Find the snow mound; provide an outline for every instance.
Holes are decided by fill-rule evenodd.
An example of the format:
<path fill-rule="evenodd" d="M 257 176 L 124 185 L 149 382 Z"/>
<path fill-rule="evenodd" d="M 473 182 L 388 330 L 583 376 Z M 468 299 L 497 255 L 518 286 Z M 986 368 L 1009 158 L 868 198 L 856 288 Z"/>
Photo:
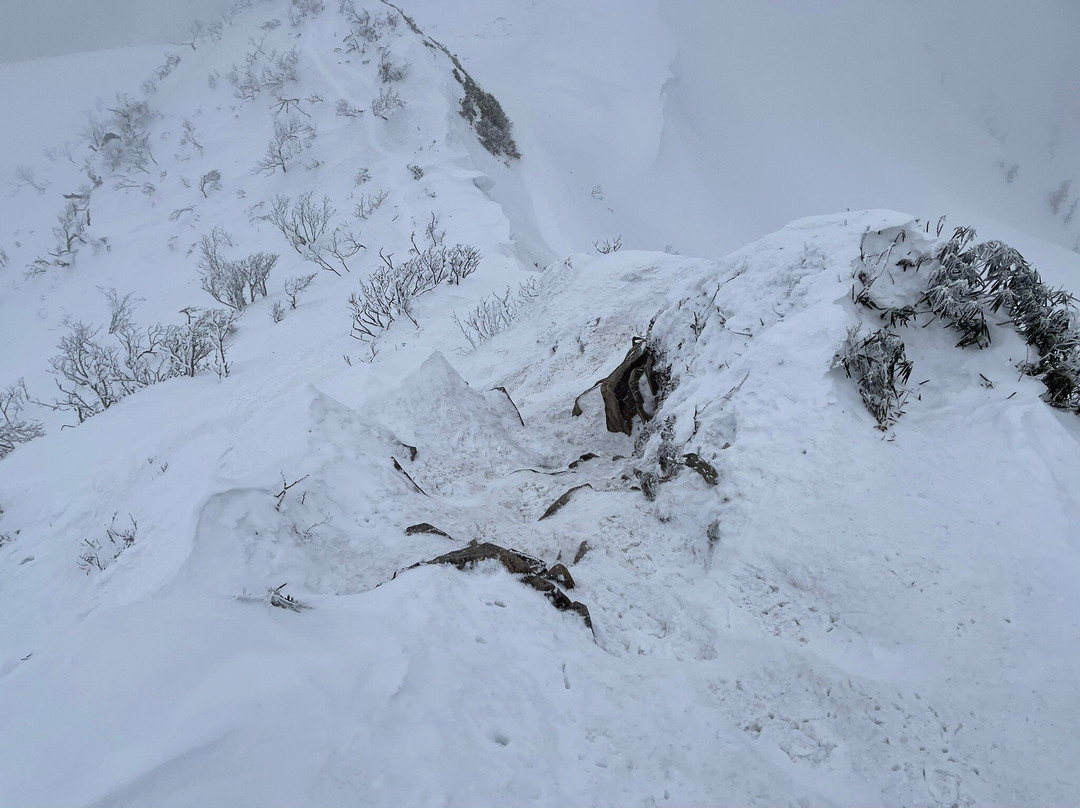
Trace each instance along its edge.
<path fill-rule="evenodd" d="M 180 58 L 163 60 L 140 95 L 99 116 L 81 142 L 4 206 L 10 265 L 0 283 L 0 382 L 24 378 L 46 433 L 0 460 L 0 713 L 0 792 L 15 805 L 715 805 L 901 805 L 1065 804 L 1080 788 L 1075 770 L 1080 621 L 1071 599 L 1080 570 L 1080 418 L 1047 405 L 1043 383 L 1016 370 L 1031 358 L 1026 340 L 991 316 L 984 347 L 956 348 L 957 332 L 919 302 L 949 236 L 938 224 L 885 209 L 801 219 L 719 260 L 628 249 L 581 253 L 585 231 L 622 222 L 589 172 L 578 129 L 548 140 L 535 111 L 520 129 L 521 163 L 493 158 L 460 112 L 465 93 L 454 59 L 384 4 L 272 3 L 240 7 Z M 216 238 L 227 268 L 258 252 L 280 255 L 264 291 L 246 285 L 227 364 L 141 386 L 77 424 L 71 411 L 48 409 L 56 342 L 80 319 L 118 351 L 101 289 L 132 293 L 139 340 L 211 303 L 197 271 L 205 236 Z M 647 59 L 605 85 L 649 132 L 613 140 L 612 156 L 648 170 L 691 131 L 676 125 L 682 92 L 673 84 L 664 105 L 638 88 L 694 66 L 686 44 L 647 51 L 653 35 L 610 4 L 616 29 L 633 38 L 597 41 L 598 54 L 639 43 Z M 836 356 L 850 336 L 889 326 L 912 364 L 892 419 L 876 420 Z M 496 544 L 569 569 L 594 631 L 494 563 L 461 570 L 421 563 L 472 544 Z M 391 282 L 379 326 L 365 335 L 350 328 L 349 296 L 433 250 L 461 242 L 480 252 L 476 273 L 411 289 Z M 635 346 L 649 352 L 659 384 L 629 434 L 607 432 L 600 381 Z M 567 92 L 600 133 L 620 125 L 557 55 L 539 111 Z M 323 232 L 296 237 L 278 225 L 301 199 L 328 213 Z M 467 312 L 488 304 L 502 317 L 487 334 L 462 334 Z M 556 18 L 515 29 L 518 16 L 491 23 L 513 44 Z M 597 11 L 553 5 L 542 13 L 589 21 Z M 285 124 L 280 163 L 256 164 Z M 573 24 L 561 49 L 587 42 L 592 29 Z M 474 79 L 502 91 L 481 58 Z M 287 279 L 317 275 L 299 297 Z M 573 195 L 596 184 L 585 209 Z M 633 199 L 615 184 L 611 204 Z"/>

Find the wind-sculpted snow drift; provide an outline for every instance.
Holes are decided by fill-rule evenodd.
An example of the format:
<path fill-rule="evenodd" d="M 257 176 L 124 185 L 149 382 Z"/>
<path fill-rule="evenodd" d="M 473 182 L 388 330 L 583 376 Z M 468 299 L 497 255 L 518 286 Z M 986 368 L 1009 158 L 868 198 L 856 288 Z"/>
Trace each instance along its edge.
<path fill-rule="evenodd" d="M 318 3 L 265 3 L 243 10 L 158 79 L 144 135 L 156 161 L 143 189 L 109 176 L 91 192 L 92 218 L 72 266 L 20 271 L 53 243 L 49 223 L 80 170 L 60 161 L 46 175 L 55 194 L 23 190 L 5 210 L 22 234 L 3 276 L 1 383 L 26 378 L 19 414 L 47 430 L 0 459 L 0 793 L 13 805 L 887 805 L 1067 804 L 1076 792 L 1078 619 L 1070 601 L 1080 569 L 1080 417 L 1050 405 L 1044 351 L 1017 307 L 992 311 L 992 287 L 955 287 L 945 300 L 941 270 L 991 254 L 931 222 L 882 209 L 802 219 L 718 261 L 649 251 L 576 252 L 546 263 L 545 216 L 528 217 L 522 163 L 495 158 L 460 113 L 464 91 L 447 59 L 380 4 L 317 9 Z M 223 261 L 280 254 L 263 296 L 250 294 L 228 340 L 228 374 L 204 370 L 142 386 L 74 427 L 48 405 L 48 359 L 69 318 L 109 324 L 99 286 L 138 296 L 139 323 L 170 322 L 178 310 L 210 304 L 197 270 L 200 238 L 220 226 Z M 350 295 L 431 249 L 460 242 L 483 256 L 470 274 L 413 296 L 371 339 L 351 336 Z M 298 246 L 265 218 L 275 196 L 311 193 L 330 211 L 323 234 Z M 274 125 L 291 114 L 319 134 L 274 174 L 253 172 Z M 845 363 L 845 349 L 880 331 L 902 341 L 904 368 L 883 395 L 870 355 Z M 236 91 L 295 45 L 295 77 L 246 101 Z M 382 118 L 359 110 L 387 91 L 405 103 Z M 468 334 L 466 311 L 498 311 L 498 326 Z M 306 249 L 337 249 L 345 262 L 324 272 Z M 79 564 L 91 547 L 108 563 Z M 221 189 L 198 181 L 217 168 Z"/>

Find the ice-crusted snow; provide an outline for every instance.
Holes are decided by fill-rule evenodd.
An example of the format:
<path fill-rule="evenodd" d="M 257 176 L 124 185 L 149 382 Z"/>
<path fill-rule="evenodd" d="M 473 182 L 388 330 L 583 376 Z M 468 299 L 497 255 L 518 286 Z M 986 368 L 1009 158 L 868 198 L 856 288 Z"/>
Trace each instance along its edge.
<path fill-rule="evenodd" d="M 883 275 L 874 293 L 909 301 L 922 277 L 894 261 L 936 249 L 939 196 L 886 188 L 896 168 L 866 156 L 882 173 L 851 186 L 867 197 L 936 207 L 911 215 L 878 209 L 803 218 L 724 257 L 665 254 L 665 237 L 708 250 L 824 195 L 778 199 L 743 165 L 761 210 L 744 210 L 702 186 L 723 164 L 690 148 L 713 119 L 686 124 L 685 93 L 726 55 L 703 56 L 671 5 L 639 17 L 561 4 L 477 8 L 474 19 L 422 1 L 405 12 L 458 55 L 509 111 L 525 159 L 510 166 L 487 156 L 460 115 L 449 60 L 400 24 L 381 40 L 410 72 L 397 87 L 408 106 L 386 119 L 334 115 L 337 99 L 365 109 L 377 91 L 378 52 L 344 53 L 345 23 L 333 7 L 294 30 L 283 3 L 258 4 L 183 59 L 152 95 L 153 191 L 96 189 L 91 236 L 108 236 L 110 249 L 83 247 L 75 266 L 24 279 L 21 268 L 48 247 L 53 218 L 80 173 L 64 156 L 38 170 L 51 185 L 5 198 L 0 241 L 12 261 L 0 273 L 0 385 L 23 376 L 36 398 L 51 398 L 48 363 L 67 317 L 107 321 L 102 287 L 137 294 L 139 322 L 176 321 L 181 307 L 211 303 L 197 282 L 195 242 L 214 225 L 233 232 L 237 253 L 280 252 L 268 299 L 250 305 L 239 325 L 227 379 L 209 373 L 150 386 L 70 430 L 71 416 L 35 410 L 50 432 L 0 460 L 0 803 L 22 806 L 269 805 L 807 805 L 974 806 L 1075 803 L 1079 739 L 1080 419 L 1045 405 L 1040 384 L 1015 370 L 1027 349 L 1008 327 L 993 323 L 990 348 L 961 350 L 940 322 L 899 329 L 915 368 L 904 416 L 882 433 L 833 357 L 851 326 L 880 327 L 879 316 L 852 303 L 853 273 L 868 266 Z M 482 250 L 478 273 L 426 295 L 372 346 L 349 338 L 348 296 L 391 252 L 400 262 L 434 211 L 447 238 Z M 367 248 L 341 278 L 324 271 L 280 324 L 267 317 L 286 277 L 313 271 L 260 216 L 275 194 L 329 194 L 343 221 L 362 195 L 383 188 L 388 201 L 357 228 Z M 224 75 L 264 33 L 266 50 L 298 46 L 300 82 L 288 88 L 320 131 L 312 148 L 284 175 L 251 172 L 273 130 L 272 97 L 241 103 Z M 673 383 L 655 419 L 629 436 L 607 433 L 597 390 L 572 403 L 647 333 L 664 352 Z M 493 542 L 570 568 L 594 631 L 498 566 L 403 568 L 474 541 Z M 982 234 L 1014 240 L 1049 278 L 1077 278 L 1065 234 L 1034 216 Z M 529 279 L 533 285 L 510 326 L 474 350 L 452 318 Z M 686 467 L 644 498 L 637 478 L 669 447 L 698 454 L 719 471 L 715 488 Z M 112 518 L 138 522 L 135 542 L 103 570 L 79 568 L 85 540 L 104 541 Z M 984 223 L 1021 203 L 1000 188 L 984 210 L 959 172 L 937 183 Z M 750 153 L 762 119 L 723 136 Z M 598 256 L 589 243 L 622 231 L 628 248 Z M 307 610 L 273 609 L 267 591 L 280 585 Z M 218 168 L 224 188 L 202 197 L 197 178 Z M 180 144 L 183 119 L 194 121 L 203 150 Z M 537 520 L 561 494 L 587 483 L 554 517 Z M 404 531 L 426 521 L 453 537 Z M 788 18 L 756 17 L 792 37 Z M 991 172 L 980 147 L 963 159 Z"/>

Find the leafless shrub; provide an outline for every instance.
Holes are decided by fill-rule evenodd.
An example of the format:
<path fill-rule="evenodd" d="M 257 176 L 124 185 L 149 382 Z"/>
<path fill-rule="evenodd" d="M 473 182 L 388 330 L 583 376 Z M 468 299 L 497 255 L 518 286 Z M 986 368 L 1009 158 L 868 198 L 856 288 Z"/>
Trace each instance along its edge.
<path fill-rule="evenodd" d="M 200 271 L 202 288 L 219 302 L 238 312 L 261 296 L 267 296 L 266 282 L 278 259 L 278 255 L 258 252 L 239 260 L 228 260 L 222 253 L 223 248 L 234 246 L 228 232 L 216 227 L 211 233 L 203 237 L 200 243 L 201 257 L 198 266 Z"/>
<path fill-rule="evenodd" d="M 108 336 L 115 338 L 109 344 L 100 340 L 102 328 L 79 321 L 68 323 L 68 333 L 63 336 L 58 346 L 60 352 L 49 361 L 62 396 L 47 406 L 57 410 L 74 412 L 79 423 L 107 409 L 125 397 L 148 385 L 167 377 L 167 369 L 156 353 L 165 330 L 159 326 L 148 328 L 144 336 L 130 320 L 131 303 L 129 297 L 113 299 L 114 313 Z"/>
<path fill-rule="evenodd" d="M 390 115 L 395 111 L 405 107 L 405 103 L 395 89 L 384 85 L 379 91 L 378 95 L 372 101 L 370 107 L 373 114 L 388 121 Z"/>
<path fill-rule="evenodd" d="M 300 98 L 296 97 L 284 97 L 279 94 L 275 96 L 275 103 L 271 106 L 275 116 L 284 113 L 291 114 L 295 112 L 310 118 L 311 116 L 300 107 Z"/>
<path fill-rule="evenodd" d="M 379 49 L 380 60 L 378 70 L 379 80 L 385 84 L 396 83 L 402 81 L 408 73 L 408 64 L 400 65 L 395 65 L 390 58 L 389 48 L 384 46 Z"/>
<path fill-rule="evenodd" d="M 205 199 L 208 195 L 207 190 L 221 190 L 221 172 L 215 169 L 201 176 L 199 187 Z"/>
<path fill-rule="evenodd" d="M 373 194 L 365 194 L 361 195 L 357 204 L 354 209 L 354 214 L 357 219 L 364 220 L 368 219 L 372 214 L 378 210 L 389 195 L 388 191 L 381 189 Z"/>
<path fill-rule="evenodd" d="M 105 541 L 95 538 L 84 539 L 78 562 L 80 567 L 88 573 L 94 569 L 102 571 L 112 564 L 127 549 L 134 545 L 137 537 L 138 525 L 133 516 L 129 514 L 129 526 L 118 526 L 116 522 L 118 513 L 114 512 L 110 523 L 106 528 Z"/>
<path fill-rule="evenodd" d="M 228 76 L 230 81 L 235 87 L 236 97 L 246 101 L 253 101 L 261 92 L 278 93 L 288 84 L 298 80 L 297 67 L 300 55 L 295 47 L 282 54 L 273 51 L 268 55 L 263 52 L 260 43 L 254 43 L 256 49 L 246 54 L 243 65 L 238 67 L 234 65 Z"/>
<path fill-rule="evenodd" d="M 40 422 L 23 418 L 22 412 L 30 401 L 23 379 L 19 379 L 16 383 L 0 389 L 0 460 L 12 452 L 17 445 L 28 442 L 45 434 L 45 430 Z"/>
<path fill-rule="evenodd" d="M 413 311 L 413 303 L 418 297 L 431 291 L 443 282 L 457 284 L 477 269 L 481 255 L 476 248 L 460 243 L 449 249 L 442 243 L 444 234 L 437 230 L 437 219 L 434 214 L 427 228 L 428 244 L 421 250 L 413 235 L 409 261 L 394 265 L 393 256 L 379 252 L 385 264 L 360 283 L 360 290 L 351 295 L 349 302 L 352 318 L 352 337 L 372 344 L 382 332 L 403 315 L 418 327 Z"/>
<path fill-rule="evenodd" d="M 306 19 L 315 17 L 322 13 L 325 7 L 322 0 L 291 0 L 288 11 L 288 15 L 290 23 L 293 27 L 297 27 Z"/>
<path fill-rule="evenodd" d="M 509 286 L 502 295 L 495 293 L 481 301 L 474 310 L 463 318 L 459 318 L 455 313 L 452 318 L 474 349 L 509 327 L 523 306 L 530 300 L 539 294 L 535 277 L 519 285 L 515 292 Z"/>
<path fill-rule="evenodd" d="M 142 82 L 141 87 L 147 95 L 156 91 L 160 82 L 169 76 L 176 67 L 180 64 L 181 60 L 180 56 L 174 53 L 166 54 L 166 61 L 154 69 L 150 76 Z"/>
<path fill-rule="evenodd" d="M 273 200 L 270 213 L 262 217 L 282 233 L 300 256 L 337 275 L 342 273 L 338 270 L 350 271 L 347 261 L 358 252 L 365 248 L 352 231 L 342 226 L 332 227 L 332 222 L 335 211 L 329 198 L 324 196 L 320 203 L 313 202 L 313 192 L 307 192 L 293 201 L 282 195 Z"/>
<path fill-rule="evenodd" d="M 354 178 L 354 182 L 357 187 L 370 181 L 372 177 L 370 170 L 366 167 L 362 167 L 357 172 Z"/>
<path fill-rule="evenodd" d="M 202 23 L 200 20 L 196 19 L 190 24 L 188 33 L 184 39 L 174 44 L 190 47 L 193 51 L 197 49 L 197 44 L 203 40 L 216 33 L 216 38 L 220 38 L 220 28 L 213 31 Z"/>
<path fill-rule="evenodd" d="M 211 370 L 221 377 L 229 376 L 229 365 L 227 359 L 227 344 L 235 329 L 238 312 L 224 309 L 204 309 L 196 307 L 187 307 L 180 312 L 187 318 L 184 324 L 167 326 L 161 342 L 170 362 L 170 376 L 193 376 L 204 370 Z"/>
<path fill-rule="evenodd" d="M 286 310 L 280 301 L 274 301 L 270 308 L 269 315 L 271 319 L 274 323 L 279 323 L 284 319 Z"/>
<path fill-rule="evenodd" d="M 425 172 L 421 166 L 413 164 L 408 164 L 407 167 L 414 181 L 418 181 L 423 178 Z"/>
<path fill-rule="evenodd" d="M 344 38 L 347 53 L 364 53 L 366 45 L 378 41 L 384 24 L 382 20 L 372 16 L 367 10 L 357 11 L 352 0 L 339 0 L 339 11 L 349 24 L 350 28 L 349 32 Z"/>
<path fill-rule="evenodd" d="M 255 171 L 266 174 L 272 174 L 279 168 L 286 174 L 289 163 L 310 146 L 316 135 L 315 128 L 295 116 L 291 116 L 284 121 L 274 120 L 274 136 L 268 144 L 265 155 L 255 166 Z"/>
<path fill-rule="evenodd" d="M 125 95 L 118 95 L 116 101 L 116 106 L 109 108 L 110 116 L 100 121 L 89 114 L 81 133 L 88 143 L 88 147 L 99 155 L 102 163 L 109 171 L 133 170 L 149 174 L 150 165 L 155 163 L 150 143 L 149 126 L 156 116 L 145 100 L 133 100 Z"/>
<path fill-rule="evenodd" d="M 593 243 L 594 248 L 601 254 L 609 254 L 618 251 L 622 246 L 621 234 L 612 238 L 608 238 L 598 242 Z"/>
<path fill-rule="evenodd" d="M 47 180 L 37 178 L 35 169 L 31 166 L 22 165 L 15 169 L 14 176 L 11 184 L 16 192 L 27 186 L 32 188 L 40 194 L 44 194 L 50 184 Z"/>
<path fill-rule="evenodd" d="M 2 247 L 0 247 L 0 269 L 6 267 L 9 261 L 9 257 Z"/>
<path fill-rule="evenodd" d="M 56 225 L 52 230 L 57 243 L 49 254 L 55 266 L 67 267 L 72 264 L 80 246 L 88 243 L 85 234 L 90 224 L 89 193 L 82 195 L 76 195 L 67 201 L 64 208 L 58 216 Z"/>
<path fill-rule="evenodd" d="M 344 98 L 338 100 L 336 107 L 336 115 L 342 117 L 357 117 L 361 115 L 363 111 L 349 104 Z"/>
<path fill-rule="evenodd" d="M 391 267 L 379 267 L 365 280 L 361 280 L 359 290 L 350 296 L 348 303 L 352 316 L 351 336 L 362 341 L 374 342 L 380 333 L 391 326 L 400 314 L 409 314 L 411 300 L 398 280 L 396 269 Z"/>
<path fill-rule="evenodd" d="M 285 282 L 285 292 L 290 304 L 290 308 L 296 309 L 300 295 L 306 291 L 314 280 L 317 274 L 313 273 L 307 275 L 290 277 Z"/>

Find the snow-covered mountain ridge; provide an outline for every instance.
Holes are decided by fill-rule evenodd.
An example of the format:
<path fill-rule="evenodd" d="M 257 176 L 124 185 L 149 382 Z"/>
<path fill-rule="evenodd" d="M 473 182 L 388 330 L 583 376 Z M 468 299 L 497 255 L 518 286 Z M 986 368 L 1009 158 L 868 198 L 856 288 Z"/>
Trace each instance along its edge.
<path fill-rule="evenodd" d="M 803 218 L 720 259 L 635 248 L 665 245 L 661 220 L 614 249 L 619 230 L 647 214 L 632 208 L 636 192 L 578 176 L 601 147 L 559 144 L 502 84 L 523 68 L 485 69 L 494 41 L 478 42 L 475 61 L 431 3 L 403 9 L 423 32 L 444 45 L 508 113 L 522 159 L 490 155 L 461 111 L 466 89 L 449 54 L 417 35 L 392 7 L 285 2 L 246 6 L 162 66 L 143 92 L 95 113 L 100 126 L 37 169 L 5 204 L 0 383 L 26 379 L 26 416 L 47 432 L 0 459 L 0 706 L 0 791 L 12 805 L 715 805 L 1006 805 L 1074 802 L 1080 623 L 1070 605 L 1080 570 L 1080 418 L 1045 403 L 1046 385 L 1016 368 L 1038 357 L 981 290 L 959 300 L 986 307 L 988 346 L 957 348 L 958 333 L 923 295 L 954 230 L 932 220 L 877 209 Z M 913 321 L 891 325 L 912 364 L 898 416 L 876 423 L 841 361 L 852 328 L 868 336 L 910 304 Z M 134 378 L 114 401 L 50 410 L 70 381 L 49 359 L 79 320 Z M 565 594 L 588 607 L 593 630 L 493 561 L 469 569 L 417 564 L 474 543 L 492 543 L 568 569 Z M 657 386 L 634 375 L 631 434 L 608 431 L 601 380 L 634 349 L 648 350 Z M 651 119 L 610 149 L 626 166 L 683 130 Z M 606 133 L 602 104 L 626 91 L 581 84 L 576 100 Z M 218 342 L 191 327 L 193 307 L 221 309 L 232 322 Z M 1042 261 L 1063 253 L 1034 234 L 1033 265 L 1057 282 L 1076 266 Z M 174 363 L 200 340 L 227 352 L 197 358 L 189 378 Z M 672 51 L 660 47 L 639 66 L 658 75 Z M 565 60 L 551 73 L 552 93 L 565 91 Z M 514 16 L 490 22 L 516 38 Z"/>

